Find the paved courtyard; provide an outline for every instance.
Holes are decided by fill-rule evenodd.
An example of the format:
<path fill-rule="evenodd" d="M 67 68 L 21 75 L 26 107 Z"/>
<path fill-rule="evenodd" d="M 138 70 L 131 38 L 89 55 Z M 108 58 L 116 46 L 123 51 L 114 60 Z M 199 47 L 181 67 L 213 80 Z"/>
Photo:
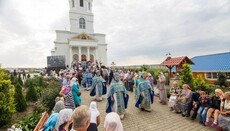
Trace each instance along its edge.
<path fill-rule="evenodd" d="M 206 127 L 201 125 L 198 121 L 191 121 L 189 118 L 183 117 L 179 114 L 173 113 L 169 111 L 167 105 L 163 105 L 159 104 L 158 99 L 157 97 L 153 98 L 155 99 L 153 106 L 152 104 L 153 111 L 151 112 L 145 112 L 141 111 L 133 105 L 135 105 L 134 93 L 129 92 L 130 99 L 129 100 L 128 107 L 126 110 L 126 115 L 124 120 L 122 120 L 122 123 L 125 131 L 214 131 L 214 129 L 210 127 Z M 106 115 L 105 111 L 106 103 L 106 99 L 105 101 L 106 96 L 102 96 L 104 98 L 102 102 L 97 102 L 98 109 L 101 114 L 101 123 L 99 127 L 99 131 L 104 131 L 103 127 L 104 121 Z M 85 91 L 82 87 L 81 89 L 82 93 L 82 104 L 89 105 L 92 100 L 93 102 L 94 98 L 89 96 L 89 91 Z"/>

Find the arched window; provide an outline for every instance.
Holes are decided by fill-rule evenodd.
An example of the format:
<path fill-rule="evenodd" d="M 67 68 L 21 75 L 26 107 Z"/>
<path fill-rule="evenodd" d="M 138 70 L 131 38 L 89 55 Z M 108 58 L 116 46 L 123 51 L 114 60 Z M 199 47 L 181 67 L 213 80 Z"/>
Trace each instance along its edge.
<path fill-rule="evenodd" d="M 79 56 L 76 54 L 73 55 L 73 60 L 75 61 L 79 61 Z"/>
<path fill-rule="evenodd" d="M 84 5 L 84 4 L 83 0 L 80 0 L 80 7 L 83 7 Z"/>
<path fill-rule="evenodd" d="M 80 18 L 79 21 L 79 25 L 80 29 L 85 29 L 86 28 L 85 23 L 85 19 L 84 18 Z"/>
<path fill-rule="evenodd" d="M 91 53 L 90 57 L 90 61 L 94 62 L 94 57 Z"/>
<path fill-rule="evenodd" d="M 86 55 L 82 54 L 81 57 L 81 61 L 86 61 Z"/>
<path fill-rule="evenodd" d="M 75 5 L 74 0 L 72 0 L 72 7 L 76 6 Z"/>

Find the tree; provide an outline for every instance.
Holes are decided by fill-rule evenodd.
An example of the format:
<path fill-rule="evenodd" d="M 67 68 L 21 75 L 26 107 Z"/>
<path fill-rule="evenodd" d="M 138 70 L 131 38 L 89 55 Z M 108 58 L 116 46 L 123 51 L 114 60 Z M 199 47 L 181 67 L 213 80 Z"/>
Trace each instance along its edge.
<path fill-rule="evenodd" d="M 180 73 L 181 85 L 186 84 L 188 84 L 193 91 L 194 89 L 194 82 L 191 71 L 189 64 L 183 64 L 183 67 Z"/>
<path fill-rule="evenodd" d="M 226 75 L 222 72 L 219 72 L 218 74 L 218 78 L 216 84 L 222 86 L 220 87 L 224 86 L 227 87 L 228 86 L 227 83 L 227 79 Z"/>
<path fill-rule="evenodd" d="M 12 115 L 15 111 L 14 98 L 14 87 L 11 83 L 9 74 L 7 74 L 4 70 L 0 69 L 0 114 L 0 127 L 1 127 L 9 123 L 10 123 Z"/>
<path fill-rule="evenodd" d="M 22 86 L 23 86 L 23 82 L 21 76 L 18 76 L 17 80 L 17 84 L 18 83 Z"/>
<path fill-rule="evenodd" d="M 22 88 L 20 84 L 18 82 L 15 87 L 15 92 L 14 99 L 15 97 L 16 110 L 19 112 L 21 112 L 25 110 L 27 106 L 25 98 L 22 93 Z"/>
<path fill-rule="evenodd" d="M 33 82 L 34 81 L 30 81 L 29 87 L 26 95 L 26 100 L 29 101 L 37 101 L 37 93 L 34 87 Z"/>
<path fill-rule="evenodd" d="M 141 66 L 142 71 L 145 71 L 149 69 L 149 66 L 144 64 Z"/>
<path fill-rule="evenodd" d="M 200 88 L 204 91 L 206 91 L 206 90 L 208 86 L 208 85 L 205 80 L 200 76 L 202 75 L 198 75 L 196 79 L 195 78 L 194 83 L 195 87 L 199 87 L 197 86 L 202 87 Z"/>

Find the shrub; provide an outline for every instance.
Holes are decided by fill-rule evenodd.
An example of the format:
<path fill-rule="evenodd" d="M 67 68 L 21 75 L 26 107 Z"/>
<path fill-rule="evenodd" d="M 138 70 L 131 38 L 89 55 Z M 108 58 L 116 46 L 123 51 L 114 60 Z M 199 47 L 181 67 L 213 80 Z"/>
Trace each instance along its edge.
<path fill-rule="evenodd" d="M 4 70 L 0 69 L 0 127 L 1 127 L 9 123 L 10 123 L 12 115 L 15 111 L 14 98 L 14 87 L 11 83 L 9 74 L 7 74 Z"/>
<path fill-rule="evenodd" d="M 29 88 L 32 80 L 31 78 L 27 78 L 25 82 L 25 87 L 28 88 Z"/>
<path fill-rule="evenodd" d="M 37 101 L 37 93 L 35 89 L 32 81 L 30 81 L 30 85 L 26 94 L 26 100 L 29 101 Z"/>
<path fill-rule="evenodd" d="M 59 91 L 60 89 L 57 82 L 51 82 L 47 85 L 49 86 L 41 91 L 41 95 L 40 100 L 39 98 L 36 108 L 37 106 L 36 110 L 39 112 L 47 111 L 48 108 L 48 111 L 51 111 L 53 108 L 55 104 L 55 98 L 59 95 Z"/>
<path fill-rule="evenodd" d="M 200 76 L 202 75 L 198 75 L 196 79 L 195 78 L 194 83 L 195 87 L 199 87 L 197 86 L 201 87 L 201 88 L 204 92 L 208 86 L 208 85 L 205 80 Z"/>
<path fill-rule="evenodd" d="M 15 87 L 15 95 L 14 93 L 15 102 L 16 110 L 19 112 L 21 112 L 25 110 L 27 106 L 25 98 L 22 93 L 22 88 L 20 84 L 18 82 Z"/>
<path fill-rule="evenodd" d="M 183 64 L 183 67 L 180 74 L 181 83 L 180 87 L 181 86 L 184 84 L 188 84 L 193 91 L 194 91 L 194 83 L 192 75 L 190 68 L 191 67 L 187 64 Z"/>
<path fill-rule="evenodd" d="M 17 83 L 15 84 L 19 83 L 22 87 L 23 86 L 23 82 L 21 77 L 20 75 L 17 79 Z"/>
<path fill-rule="evenodd" d="M 36 113 L 32 113 L 34 114 L 31 114 L 20 119 L 17 123 L 17 124 L 21 125 L 23 131 L 31 131 L 35 128 L 41 117 L 41 114 Z"/>
<path fill-rule="evenodd" d="M 221 72 L 218 73 L 218 78 L 216 84 L 216 85 L 220 85 L 222 87 L 223 86 L 227 87 L 228 86 L 227 83 L 227 78 L 225 74 Z"/>
<path fill-rule="evenodd" d="M 215 89 L 217 89 L 213 86 L 208 86 L 206 89 L 207 94 L 211 95 L 212 97 L 215 93 Z"/>

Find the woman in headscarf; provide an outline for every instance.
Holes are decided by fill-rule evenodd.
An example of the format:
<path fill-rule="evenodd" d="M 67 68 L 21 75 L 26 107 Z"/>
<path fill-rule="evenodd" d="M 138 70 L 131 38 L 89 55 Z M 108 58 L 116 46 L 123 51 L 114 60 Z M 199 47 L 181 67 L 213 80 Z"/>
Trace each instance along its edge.
<path fill-rule="evenodd" d="M 58 131 L 68 131 L 69 129 L 69 125 L 73 123 L 72 114 L 73 116 L 73 110 L 71 109 L 64 109 L 59 112 L 58 120 L 55 126 L 55 130 Z"/>
<path fill-rule="evenodd" d="M 63 86 L 61 91 L 58 93 L 65 98 L 64 99 L 65 108 L 71 109 L 75 109 L 74 98 L 73 100 L 72 90 L 71 92 L 72 88 L 70 85 L 66 85 L 68 86 Z"/>
<path fill-rule="evenodd" d="M 177 82 L 175 81 L 174 80 L 173 85 L 170 89 L 170 96 L 168 105 L 170 109 L 170 111 L 174 111 L 174 109 L 173 108 L 176 103 L 177 98 L 180 94 L 180 90 L 181 91 L 179 87 L 178 86 Z"/>
<path fill-rule="evenodd" d="M 107 114 L 105 118 L 104 127 L 105 131 L 121 131 L 125 130 L 123 128 L 123 126 L 121 122 L 120 118 L 118 114 L 114 112 L 110 112 L 112 113 Z"/>
<path fill-rule="evenodd" d="M 220 114 L 218 118 L 219 126 L 220 128 L 221 126 L 222 130 L 230 131 L 230 123 L 229 125 L 230 121 L 230 92 L 226 92 L 224 95 L 224 98 L 221 103 Z"/>
<path fill-rule="evenodd" d="M 72 93 L 75 106 L 76 107 L 80 106 L 81 104 L 81 96 L 80 98 L 81 93 L 77 82 L 77 78 L 73 77 L 71 80 L 71 84 L 70 84 L 72 87 Z"/>
<path fill-rule="evenodd" d="M 45 123 L 42 130 L 45 131 L 52 131 L 54 126 L 55 126 L 56 123 L 58 119 L 59 113 L 63 108 L 64 110 L 64 105 L 63 101 L 59 100 L 60 101 L 56 102 L 54 109 L 54 112 L 53 112 Z"/>
<path fill-rule="evenodd" d="M 100 125 L 100 112 L 98 111 L 96 101 L 95 103 L 94 101 L 90 103 L 90 111 L 91 113 L 90 124 L 87 130 L 88 131 L 98 131 L 97 127 Z"/>
<path fill-rule="evenodd" d="M 160 103 L 164 105 L 166 104 L 167 100 L 166 86 L 165 85 L 166 79 L 163 73 L 161 72 L 159 76 L 158 82 L 159 82 L 158 86 L 159 84 L 158 90 L 159 88 L 159 93 Z"/>
<path fill-rule="evenodd" d="M 142 108 L 140 109 L 150 112 L 151 110 L 151 104 L 153 103 L 154 91 L 153 91 L 151 86 L 149 80 L 147 80 L 148 75 L 147 72 L 143 72 L 142 75 L 142 79 L 137 88 L 135 94 L 136 98 L 136 102 L 135 106 L 138 108 Z"/>
<path fill-rule="evenodd" d="M 100 71 L 98 70 L 97 69 L 96 74 L 93 79 L 92 89 L 91 87 L 90 92 L 90 96 L 95 96 L 96 94 L 96 101 L 102 101 L 102 95 L 106 94 L 106 82 L 100 75 Z"/>
<path fill-rule="evenodd" d="M 110 87 L 109 94 L 108 92 L 107 99 L 106 111 L 107 113 L 112 112 L 117 112 L 120 116 L 121 119 L 123 119 L 125 114 L 125 109 L 126 109 L 128 104 L 128 100 L 129 96 L 127 91 L 125 87 L 124 88 L 124 84 L 120 81 L 120 75 L 117 73 L 114 74 L 114 79 L 111 84 Z"/>

